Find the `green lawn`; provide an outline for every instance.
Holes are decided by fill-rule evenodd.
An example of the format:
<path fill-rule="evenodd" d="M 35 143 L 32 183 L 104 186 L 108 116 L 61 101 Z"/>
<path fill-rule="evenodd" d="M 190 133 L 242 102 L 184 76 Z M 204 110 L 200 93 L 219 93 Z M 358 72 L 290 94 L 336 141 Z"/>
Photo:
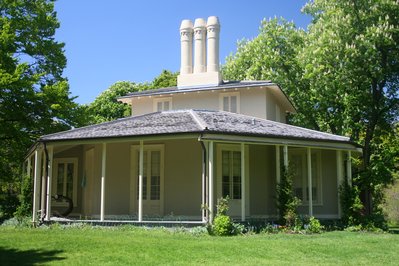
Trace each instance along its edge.
<path fill-rule="evenodd" d="M 18 229 L 0 226 L 0 265 L 66 264 L 71 265 L 125 265 L 129 264 L 144 265 L 164 264 L 175 265 L 197 265 L 202 264 L 233 265 L 244 264 L 249 265 L 274 264 L 365 264 L 386 265 L 399 263 L 399 234 L 385 234 L 342 232 L 330 232 L 317 235 L 290 235 L 286 234 L 268 235 L 264 234 L 229 237 L 214 237 L 203 234 L 197 235 L 181 232 L 173 232 L 163 229 L 146 229 L 134 227 L 94 228 L 89 227 L 77 228 L 54 228 Z"/>

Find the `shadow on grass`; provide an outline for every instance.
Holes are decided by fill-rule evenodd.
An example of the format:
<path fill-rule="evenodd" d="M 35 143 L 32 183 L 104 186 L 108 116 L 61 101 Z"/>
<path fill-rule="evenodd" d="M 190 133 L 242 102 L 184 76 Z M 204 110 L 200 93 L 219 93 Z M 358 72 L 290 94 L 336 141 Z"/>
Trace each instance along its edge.
<path fill-rule="evenodd" d="M 35 265 L 39 264 L 41 265 L 51 261 L 62 260 L 66 258 L 58 256 L 63 250 L 52 250 L 48 251 L 44 250 L 33 250 L 35 249 L 27 250 L 19 250 L 17 249 L 0 247 L 0 265 Z"/>

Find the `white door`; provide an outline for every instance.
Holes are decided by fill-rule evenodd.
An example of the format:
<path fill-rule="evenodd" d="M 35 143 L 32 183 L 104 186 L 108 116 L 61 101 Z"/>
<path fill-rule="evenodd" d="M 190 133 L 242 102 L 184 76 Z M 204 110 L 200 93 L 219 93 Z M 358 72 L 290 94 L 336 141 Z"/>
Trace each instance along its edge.
<path fill-rule="evenodd" d="M 225 197 L 229 196 L 229 208 L 228 215 L 237 217 L 241 215 L 242 193 L 241 188 L 242 174 L 241 163 L 241 150 L 240 145 L 220 144 L 217 147 L 217 198 Z M 245 196 L 246 194 L 245 203 L 245 214 L 249 216 L 249 186 L 248 149 L 246 146 L 245 151 L 246 156 L 245 165 Z"/>
<path fill-rule="evenodd" d="M 143 158 L 143 193 L 142 197 L 143 209 L 143 215 L 158 216 L 163 215 L 163 146 L 159 145 L 149 145 L 144 147 Z M 135 197 L 133 210 L 138 210 L 139 181 L 139 152 L 138 147 L 134 147 L 133 153 L 134 167 L 134 185 L 135 183 L 134 192 Z"/>

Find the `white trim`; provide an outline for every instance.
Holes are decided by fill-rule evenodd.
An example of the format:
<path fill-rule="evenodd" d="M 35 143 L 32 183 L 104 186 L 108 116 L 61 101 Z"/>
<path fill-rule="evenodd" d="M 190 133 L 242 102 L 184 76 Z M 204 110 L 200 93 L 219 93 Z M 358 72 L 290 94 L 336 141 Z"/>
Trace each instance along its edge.
<path fill-rule="evenodd" d="M 219 93 L 219 110 L 223 111 L 232 112 L 233 112 L 231 109 L 231 101 L 232 97 L 236 97 L 236 111 L 233 113 L 240 113 L 240 92 L 236 91 L 234 92 L 223 92 Z M 224 108 L 224 98 L 228 97 L 228 107 L 226 111 Z"/>
<path fill-rule="evenodd" d="M 49 158 L 48 165 L 47 187 L 47 193 L 46 198 L 47 202 L 46 211 L 46 221 L 48 221 L 50 220 L 51 212 L 51 190 L 52 186 L 53 170 L 53 146 L 49 146 L 48 149 L 48 154 Z"/>
<path fill-rule="evenodd" d="M 214 212 L 214 145 L 213 141 L 209 141 L 208 163 L 208 167 L 209 183 L 209 222 L 211 223 L 213 222 Z"/>
<path fill-rule="evenodd" d="M 101 177 L 101 195 L 100 214 L 100 220 L 103 221 L 104 221 L 105 211 L 105 188 L 106 170 L 106 158 L 107 148 L 106 143 L 103 143 L 102 146 L 102 158 Z"/>
<path fill-rule="evenodd" d="M 173 105 L 172 97 L 161 97 L 157 98 L 153 98 L 153 111 L 156 112 L 166 111 L 173 110 L 173 108 L 172 103 Z M 168 102 L 169 104 L 169 108 L 167 109 L 165 109 L 165 103 Z M 158 109 L 158 103 L 161 103 L 162 106 L 161 109 Z"/>
<path fill-rule="evenodd" d="M 61 192 L 57 191 L 57 184 L 58 164 L 61 163 L 71 163 L 74 165 L 73 182 L 73 188 L 72 195 L 73 206 L 76 207 L 77 205 L 77 187 L 78 167 L 78 159 L 74 157 L 70 157 L 72 158 L 56 158 L 52 161 L 54 161 L 54 165 L 53 170 L 54 169 L 52 177 L 53 179 L 51 191 L 51 195 L 53 196 L 57 194 L 64 195 L 64 191 Z M 55 206 L 66 206 L 67 204 L 68 203 L 64 203 L 54 202 L 50 205 Z M 65 187 L 65 182 L 64 184 L 64 189 Z"/>
<path fill-rule="evenodd" d="M 292 156 L 300 156 L 301 162 L 302 173 L 299 174 L 301 175 L 300 186 L 302 193 L 301 206 L 309 206 L 309 214 L 310 210 L 309 201 L 305 199 L 308 192 L 309 194 L 309 166 L 311 171 L 312 164 L 308 165 L 308 158 L 307 149 L 311 150 L 311 158 L 314 154 L 316 157 L 317 177 L 317 193 L 318 197 L 316 202 L 312 202 L 312 214 L 313 212 L 313 206 L 323 206 L 323 192 L 322 194 L 323 187 L 322 182 L 323 178 L 322 173 L 322 165 L 321 150 L 316 150 L 308 148 L 306 149 L 300 148 L 295 149 L 291 149 L 289 154 Z M 308 197 L 312 196 L 313 201 L 313 193 L 310 193 Z M 295 188 L 295 180 L 294 182 L 294 190 Z M 312 174 L 310 176 L 313 180 Z M 306 189 L 308 186 L 308 190 Z"/>
<path fill-rule="evenodd" d="M 138 221 L 142 221 L 143 211 L 143 179 L 144 165 L 143 167 L 144 161 L 144 152 L 143 141 L 140 141 L 139 156 L 139 182 L 138 201 Z"/>
<path fill-rule="evenodd" d="M 311 160 L 311 149 L 309 148 L 307 148 L 307 169 L 308 187 L 308 192 L 309 198 L 308 202 L 309 206 L 309 216 L 313 216 L 313 202 L 312 187 L 313 189 L 312 182 L 312 165 Z"/>
<path fill-rule="evenodd" d="M 236 144 L 223 144 L 217 143 L 216 146 L 217 151 L 216 158 L 217 165 L 216 182 L 216 197 L 219 198 L 223 196 L 222 189 L 222 151 L 241 151 L 241 145 L 244 145 L 245 152 L 244 154 L 245 158 L 244 161 L 241 161 L 241 174 L 243 170 L 245 171 L 244 176 L 245 182 L 244 186 L 241 182 L 241 189 L 246 189 L 241 191 L 241 199 L 237 200 L 230 198 L 230 212 L 231 210 L 231 206 L 234 205 L 233 201 L 238 201 L 239 205 L 237 213 L 230 213 L 231 216 L 240 216 L 241 218 L 244 216 L 242 213 L 243 208 L 242 201 L 244 201 L 245 216 L 250 216 L 250 199 L 249 195 L 250 189 L 249 161 L 249 146 L 242 143 L 240 145 Z M 241 159 L 243 155 L 241 152 Z M 244 164 L 244 170 L 242 165 Z"/>
<path fill-rule="evenodd" d="M 246 155 L 245 150 L 245 146 L 242 142 L 240 146 L 241 150 L 241 190 L 242 194 L 241 201 L 241 221 L 245 221 L 246 213 L 246 184 L 246 178 L 245 155 Z"/>
<path fill-rule="evenodd" d="M 248 144 L 271 145 L 285 145 L 295 147 L 311 147 L 315 148 L 337 150 L 337 149 L 344 150 L 349 150 L 359 152 L 361 153 L 361 149 L 356 148 L 352 145 L 347 143 L 334 142 L 309 140 L 303 140 L 285 139 L 279 138 L 257 137 L 237 135 L 209 134 L 204 134 L 201 138 L 203 140 L 209 140 L 217 141 L 220 143 L 226 142 L 227 143 L 232 143 L 236 142 L 239 143 L 243 142 Z"/>
<path fill-rule="evenodd" d="M 288 153 L 288 147 L 289 146 L 285 145 L 284 144 L 283 149 L 284 165 L 285 171 L 288 171 L 289 164 Z"/>
<path fill-rule="evenodd" d="M 41 174 L 41 163 L 42 151 L 36 150 L 35 151 L 35 170 L 34 174 L 33 203 L 32 218 L 32 222 L 35 223 L 37 219 L 37 211 L 39 207 L 39 181 Z"/>
<path fill-rule="evenodd" d="M 160 188 L 159 209 L 159 215 L 163 215 L 164 211 L 164 167 L 165 169 L 164 160 L 165 147 L 164 144 L 157 144 L 145 145 L 143 140 L 142 142 L 141 140 L 140 145 L 131 145 L 131 161 L 130 188 L 130 212 L 133 213 L 137 210 L 138 221 L 142 221 L 145 209 L 144 207 L 146 203 L 143 201 L 144 169 L 144 152 L 153 151 L 160 151 Z M 152 188 L 147 184 L 147 201 L 151 195 L 148 191 Z M 147 178 L 147 182 L 150 182 L 150 178 Z M 147 156 L 150 156 L 150 153 L 147 153 Z"/>

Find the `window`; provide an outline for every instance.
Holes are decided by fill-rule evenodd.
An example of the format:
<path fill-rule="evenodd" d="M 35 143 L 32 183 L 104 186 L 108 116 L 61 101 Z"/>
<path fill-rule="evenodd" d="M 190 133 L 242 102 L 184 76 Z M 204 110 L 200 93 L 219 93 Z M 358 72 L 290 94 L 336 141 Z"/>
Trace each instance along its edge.
<path fill-rule="evenodd" d="M 167 111 L 172 109 L 172 99 L 171 97 L 167 97 L 165 98 L 155 98 L 153 103 L 153 111 L 156 112 Z"/>
<path fill-rule="evenodd" d="M 290 166 L 293 172 L 294 176 L 293 180 L 294 192 L 296 196 L 300 199 L 303 205 L 309 204 L 309 197 L 307 167 L 307 154 L 305 149 L 296 150 L 289 153 L 290 159 Z M 313 204 L 322 205 L 322 197 L 321 193 L 322 189 L 321 153 L 318 151 L 312 151 L 311 154 L 312 181 L 312 200 Z"/>
<path fill-rule="evenodd" d="M 239 113 L 240 111 L 240 96 L 239 92 L 236 92 L 232 93 L 221 93 L 220 96 L 219 100 L 220 102 L 220 110 L 226 111 L 228 112 Z"/>
<path fill-rule="evenodd" d="M 241 199 L 241 151 L 234 151 L 222 150 L 222 196 L 224 197 L 229 196 L 230 199 Z"/>
<path fill-rule="evenodd" d="M 62 159 L 54 159 L 54 167 L 55 167 L 53 176 L 52 195 L 62 195 L 67 197 L 73 200 L 73 203 L 76 208 L 77 204 L 77 178 L 78 164 L 76 158 L 66 158 Z M 57 207 L 57 202 L 53 204 Z"/>
<path fill-rule="evenodd" d="M 142 200 L 160 200 L 161 196 L 161 150 L 148 150 L 143 152 L 143 191 Z M 136 189 L 137 193 L 136 199 L 138 199 L 139 189 L 139 151 L 136 151 L 137 165 L 137 178 Z"/>

